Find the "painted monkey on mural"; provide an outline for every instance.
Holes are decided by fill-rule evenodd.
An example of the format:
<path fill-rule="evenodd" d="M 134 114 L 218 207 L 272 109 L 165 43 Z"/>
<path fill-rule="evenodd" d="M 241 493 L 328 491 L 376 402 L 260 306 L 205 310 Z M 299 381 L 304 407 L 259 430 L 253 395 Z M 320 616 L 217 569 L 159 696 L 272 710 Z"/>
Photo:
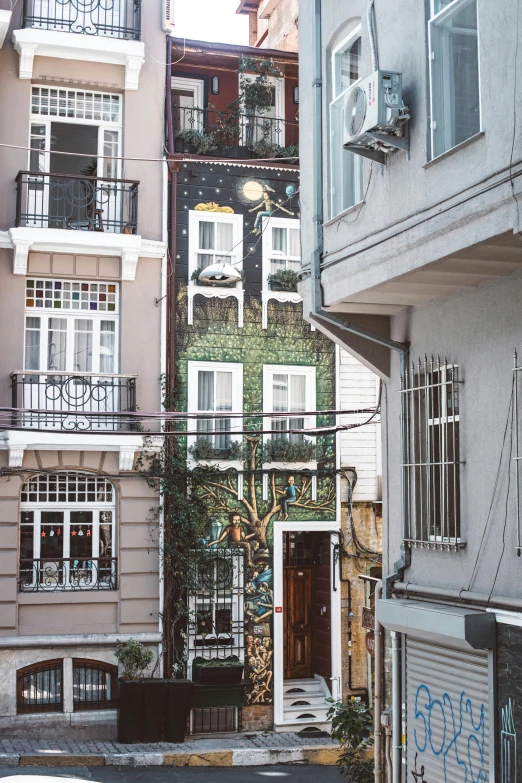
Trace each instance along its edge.
<path fill-rule="evenodd" d="M 236 512 L 229 513 L 229 523 L 224 529 L 219 537 L 216 540 L 208 542 L 207 547 L 211 547 L 223 542 L 226 538 L 228 546 L 244 548 L 247 553 L 247 563 L 251 565 L 251 546 L 249 541 L 255 537 L 255 533 L 246 534 L 241 524 L 241 518 L 240 514 Z"/>
<path fill-rule="evenodd" d="M 267 185 L 263 185 L 263 200 L 248 212 L 253 212 L 263 209 L 256 217 L 253 234 L 261 234 L 262 226 L 263 217 L 271 217 L 274 212 L 278 210 L 282 210 L 288 214 L 293 216 L 295 213 L 287 209 L 280 204 L 274 201 L 270 195 L 270 192 L 275 192 L 274 189 Z"/>

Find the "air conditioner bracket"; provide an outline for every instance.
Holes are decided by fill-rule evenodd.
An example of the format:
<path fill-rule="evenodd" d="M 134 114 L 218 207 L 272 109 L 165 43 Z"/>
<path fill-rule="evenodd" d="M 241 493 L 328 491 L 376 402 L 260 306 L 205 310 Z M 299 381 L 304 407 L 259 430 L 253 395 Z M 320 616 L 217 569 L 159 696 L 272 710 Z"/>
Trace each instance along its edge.
<path fill-rule="evenodd" d="M 386 162 L 386 157 L 385 153 L 379 150 L 375 150 L 364 146 L 351 145 L 345 147 L 348 151 L 366 158 L 368 158 L 384 165 Z"/>
<path fill-rule="evenodd" d="M 405 136 L 397 136 L 392 134 L 388 134 L 376 132 L 367 132 L 366 135 L 372 138 L 389 146 L 403 150 L 407 152 L 409 151 L 409 138 Z"/>

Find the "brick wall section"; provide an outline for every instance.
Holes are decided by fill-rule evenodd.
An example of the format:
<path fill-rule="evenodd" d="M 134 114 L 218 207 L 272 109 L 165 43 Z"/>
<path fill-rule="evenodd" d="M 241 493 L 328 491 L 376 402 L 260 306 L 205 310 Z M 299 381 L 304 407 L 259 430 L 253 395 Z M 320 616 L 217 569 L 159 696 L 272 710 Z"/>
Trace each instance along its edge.
<path fill-rule="evenodd" d="M 251 705 L 242 707 L 241 714 L 240 731 L 268 731 L 273 729 L 273 705 Z"/>
<path fill-rule="evenodd" d="M 352 603 L 352 684 L 355 688 L 368 688 L 368 665 L 365 641 L 366 629 L 362 627 L 362 609 L 366 604 L 366 583 L 357 576 L 362 573 L 370 575 L 370 568 L 380 568 L 380 563 L 363 557 L 353 558 L 343 557 L 343 579 L 350 579 Z M 354 525 L 359 541 L 375 552 L 381 552 L 382 516 L 381 505 L 367 502 L 360 502 L 353 505 L 353 517 Z M 348 684 L 349 660 L 348 632 L 349 628 L 349 600 L 347 583 L 343 581 L 341 598 L 342 612 L 341 618 L 342 628 L 342 693 L 344 702 L 350 695 Z M 349 524 L 347 503 L 342 503 L 341 516 L 345 550 L 352 554 L 356 553 Z"/>

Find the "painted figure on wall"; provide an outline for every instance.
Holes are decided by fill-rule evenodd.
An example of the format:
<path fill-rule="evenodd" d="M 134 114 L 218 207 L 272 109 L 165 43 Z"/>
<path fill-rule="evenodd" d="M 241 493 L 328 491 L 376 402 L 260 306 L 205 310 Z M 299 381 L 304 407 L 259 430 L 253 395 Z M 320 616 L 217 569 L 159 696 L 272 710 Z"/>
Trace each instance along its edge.
<path fill-rule="evenodd" d="M 252 562 L 252 556 L 250 540 L 256 537 L 256 533 L 246 534 L 241 522 L 241 518 L 240 514 L 236 512 L 229 513 L 229 524 L 223 530 L 220 536 L 215 540 L 209 542 L 206 547 L 213 547 L 221 543 L 226 540 L 228 546 L 244 548 L 247 554 L 247 562 L 250 566 Z"/>
<path fill-rule="evenodd" d="M 288 476 L 287 484 L 284 488 L 284 496 L 281 502 L 281 511 L 278 519 L 284 521 L 288 520 L 289 504 L 297 502 L 298 498 L 298 488 L 295 484 L 295 479 L 293 475 Z"/>
<path fill-rule="evenodd" d="M 270 194 L 274 192 L 274 189 L 267 185 L 263 185 L 263 200 L 253 208 L 248 211 L 251 212 L 255 212 L 261 210 L 256 217 L 253 234 L 261 234 L 262 230 L 262 222 L 265 217 L 269 218 L 276 210 L 281 210 L 293 217 L 294 213 L 273 200 Z"/>

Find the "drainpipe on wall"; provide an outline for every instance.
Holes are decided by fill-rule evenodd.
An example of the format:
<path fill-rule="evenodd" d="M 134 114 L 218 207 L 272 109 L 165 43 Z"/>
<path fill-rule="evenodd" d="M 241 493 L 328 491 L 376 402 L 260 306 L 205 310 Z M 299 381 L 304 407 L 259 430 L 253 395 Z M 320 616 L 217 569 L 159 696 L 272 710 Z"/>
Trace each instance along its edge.
<path fill-rule="evenodd" d="M 382 759 L 382 729 L 380 717 L 383 705 L 382 689 L 383 673 L 383 628 L 377 617 L 377 612 L 375 612 L 375 623 L 374 627 L 375 645 L 375 673 L 374 696 L 374 777 L 375 783 L 382 783 L 383 778 Z M 376 583 L 375 590 L 375 601 L 381 600 L 383 591 L 382 580 L 380 580 Z"/>
<path fill-rule="evenodd" d="M 401 712 L 400 708 L 401 700 L 401 635 L 397 632 L 391 631 L 392 679 L 392 702 L 393 706 L 392 715 L 392 750 L 393 754 L 392 769 L 392 783 L 400 783 L 401 779 L 402 748 L 401 725 Z"/>

